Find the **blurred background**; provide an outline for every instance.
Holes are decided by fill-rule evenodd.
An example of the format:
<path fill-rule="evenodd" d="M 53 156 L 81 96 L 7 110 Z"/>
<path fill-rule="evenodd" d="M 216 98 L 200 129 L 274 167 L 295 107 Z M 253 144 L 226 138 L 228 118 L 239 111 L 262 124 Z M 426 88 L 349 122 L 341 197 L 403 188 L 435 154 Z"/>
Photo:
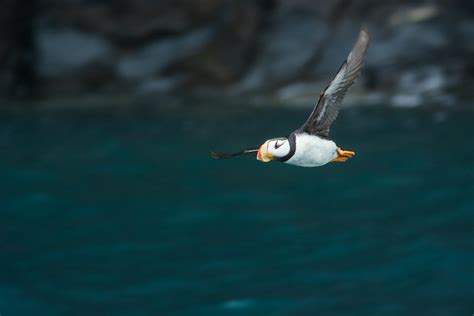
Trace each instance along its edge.
<path fill-rule="evenodd" d="M 0 153 L 0 315 L 471 315 L 474 311 L 474 85 L 474 5 L 473 1 L 273 0 L 248 1 L 214 0 L 162 1 L 140 0 L 3 0 L 0 15 Z M 357 152 L 357 156 L 344 164 L 308 169 L 273 163 L 264 165 L 249 157 L 220 162 L 208 158 L 209 150 L 232 151 L 259 145 L 269 138 L 286 135 L 304 122 L 320 93 L 345 59 L 363 24 L 371 33 L 371 45 L 361 77 L 345 99 L 345 105 L 331 131 L 339 146 Z"/>
<path fill-rule="evenodd" d="M 387 97 L 396 105 L 418 105 L 427 99 L 444 104 L 455 104 L 458 97 L 472 97 L 469 83 L 474 76 L 473 56 L 474 6 L 471 1 L 391 1 L 345 0 L 324 1 L 312 0 L 280 1 L 275 0 L 241 1 L 214 0 L 162 1 L 38 0 L 5 0 L 0 18 L 0 96 L 36 97 L 133 94 L 174 93 L 181 95 L 193 92 L 219 93 L 271 92 L 280 97 L 304 96 L 307 90 L 314 94 L 316 82 L 324 86 L 345 57 L 362 24 L 367 25 L 373 37 L 362 85 L 365 92 L 377 93 L 373 98 Z"/>

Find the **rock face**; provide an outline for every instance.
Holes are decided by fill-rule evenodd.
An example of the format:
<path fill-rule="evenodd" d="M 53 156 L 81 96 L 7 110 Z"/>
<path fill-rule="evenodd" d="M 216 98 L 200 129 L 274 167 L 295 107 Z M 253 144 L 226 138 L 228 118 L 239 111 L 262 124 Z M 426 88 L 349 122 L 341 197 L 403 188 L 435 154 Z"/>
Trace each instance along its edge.
<path fill-rule="evenodd" d="M 35 55 L 33 21 L 34 21 L 36 12 L 36 0 L 4 0 L 0 12 L 0 96 L 21 97 L 32 95 L 35 81 Z"/>
<path fill-rule="evenodd" d="M 34 93 L 45 96 L 90 93 L 167 93 L 198 90 L 239 93 L 257 91 L 274 91 L 303 82 L 327 82 L 341 64 L 363 24 L 369 28 L 372 38 L 363 81 L 359 88 L 381 91 L 394 95 L 401 91 L 410 96 L 402 102 L 415 103 L 415 87 L 421 87 L 424 95 L 435 97 L 442 94 L 429 91 L 452 89 L 458 81 L 474 80 L 474 7 L 471 1 L 418 1 L 414 0 L 377 2 L 366 0 L 338 0 L 329 2 L 321 0 L 245 0 L 239 1 L 217 0 L 138 0 L 134 1 L 46 0 L 7 0 L 0 14 L 0 96 L 26 96 Z M 437 85 L 431 84 L 430 75 L 437 80 Z"/>
<path fill-rule="evenodd" d="M 208 28 L 203 28 L 181 36 L 154 41 L 128 55 L 123 56 L 118 62 L 117 69 L 120 77 L 126 80 L 144 80 L 160 74 L 168 67 L 188 57 L 196 54 L 205 45 L 211 40 L 212 33 L 212 29 Z"/>
<path fill-rule="evenodd" d="M 275 16 L 270 19 L 269 23 L 271 27 L 264 31 L 259 44 L 260 48 L 260 53 L 252 68 L 242 82 L 242 89 L 258 89 L 283 84 L 295 79 L 305 71 L 305 67 L 310 66 L 315 62 L 314 57 L 318 55 L 323 48 L 328 35 L 328 30 L 326 25 L 323 21 L 312 15 L 300 13 L 291 13 L 289 14 L 280 14 Z"/>
<path fill-rule="evenodd" d="M 37 71 L 40 78 L 62 77 L 74 75 L 78 75 L 81 70 L 94 63 L 105 63 L 112 52 L 112 48 L 109 42 L 105 39 L 97 35 L 84 33 L 73 29 L 45 29 L 37 33 L 36 41 L 38 56 Z"/>

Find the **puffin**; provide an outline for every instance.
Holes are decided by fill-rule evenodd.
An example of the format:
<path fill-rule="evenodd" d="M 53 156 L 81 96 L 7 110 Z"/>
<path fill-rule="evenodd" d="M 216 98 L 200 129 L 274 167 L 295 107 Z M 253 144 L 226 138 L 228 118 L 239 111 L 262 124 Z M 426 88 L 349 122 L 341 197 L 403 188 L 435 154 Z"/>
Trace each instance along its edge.
<path fill-rule="evenodd" d="M 317 167 L 325 165 L 330 162 L 344 162 L 355 155 L 355 152 L 341 149 L 334 141 L 329 138 L 329 129 L 337 116 L 342 104 L 343 98 L 359 76 L 368 48 L 370 37 L 367 29 L 363 26 L 356 41 L 346 60 L 342 64 L 335 76 L 325 89 L 320 94 L 319 99 L 308 118 L 301 127 L 292 132 L 286 137 L 279 137 L 266 140 L 260 147 L 242 150 L 234 153 L 226 153 L 210 152 L 211 157 L 218 159 L 226 159 L 243 155 L 256 155 L 256 159 L 262 162 L 276 161 L 303 167 Z"/>

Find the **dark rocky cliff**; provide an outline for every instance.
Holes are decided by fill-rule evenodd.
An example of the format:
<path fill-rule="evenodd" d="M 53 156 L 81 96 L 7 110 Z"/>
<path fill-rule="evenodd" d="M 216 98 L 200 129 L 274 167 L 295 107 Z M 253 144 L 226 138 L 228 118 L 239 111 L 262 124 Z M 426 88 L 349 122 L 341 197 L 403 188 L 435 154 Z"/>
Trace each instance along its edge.
<path fill-rule="evenodd" d="M 296 95 L 324 86 L 344 59 L 361 26 L 365 23 L 371 32 L 372 40 L 362 82 L 358 84 L 359 91 L 392 95 L 392 102 L 402 105 L 417 105 L 422 97 L 445 103 L 454 103 L 456 98 L 471 97 L 472 93 L 466 84 L 474 79 L 474 5 L 472 1 L 406 1 L 340 0 L 333 1 L 311 0 L 278 1 L 274 0 L 248 1 L 202 0 L 159 1 L 145 0 L 128 1 L 80 0 L 7 0 L 0 16 L 0 94 L 4 96 L 55 96 L 62 95 L 131 93 L 136 94 L 158 93 L 223 92 L 230 93 L 271 92 L 283 97 Z"/>

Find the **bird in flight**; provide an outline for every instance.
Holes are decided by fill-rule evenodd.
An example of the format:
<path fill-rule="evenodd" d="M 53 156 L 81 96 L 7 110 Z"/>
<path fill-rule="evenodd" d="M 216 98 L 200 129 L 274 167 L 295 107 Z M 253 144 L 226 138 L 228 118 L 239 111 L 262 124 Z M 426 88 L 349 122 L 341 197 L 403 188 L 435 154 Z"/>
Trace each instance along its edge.
<path fill-rule="evenodd" d="M 330 162 L 343 162 L 356 154 L 352 151 L 341 150 L 329 136 L 330 127 L 337 116 L 344 97 L 359 75 L 369 45 L 369 35 L 368 30 L 362 27 L 357 40 L 349 54 L 337 73 L 327 87 L 323 90 L 315 107 L 303 126 L 292 132 L 286 137 L 273 138 L 266 141 L 259 148 L 247 149 L 230 154 L 211 152 L 210 156 L 216 159 L 225 159 L 243 155 L 256 154 L 256 159 L 263 162 L 276 161 L 303 167 L 316 167 L 324 165 Z"/>

